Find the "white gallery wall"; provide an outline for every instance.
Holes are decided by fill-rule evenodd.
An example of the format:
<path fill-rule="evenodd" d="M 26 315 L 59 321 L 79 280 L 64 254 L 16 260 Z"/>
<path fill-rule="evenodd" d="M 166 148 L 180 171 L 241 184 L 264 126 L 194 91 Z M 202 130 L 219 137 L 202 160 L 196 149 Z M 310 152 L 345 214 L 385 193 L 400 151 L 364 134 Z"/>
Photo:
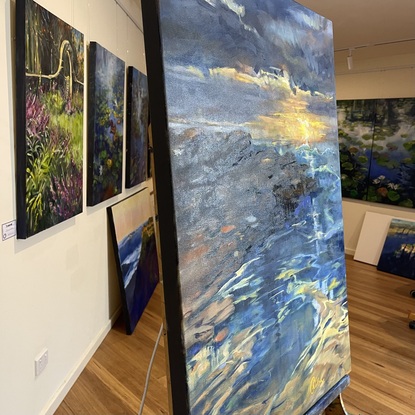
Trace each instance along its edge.
<path fill-rule="evenodd" d="M 0 415 L 25 415 L 52 414 L 79 373 L 107 333 L 120 307 L 119 289 L 107 222 L 106 207 L 134 193 L 145 185 L 138 186 L 94 207 L 86 207 L 86 91 L 85 87 L 84 139 L 84 200 L 83 213 L 26 240 L 9 239 L 0 243 Z M 140 5 L 137 0 L 119 0 L 121 7 L 113 0 L 38 0 L 39 4 L 84 34 L 85 46 L 91 41 L 96 41 L 130 65 L 146 74 Z M 0 168 L 1 193 L 0 198 L 0 225 L 16 218 L 15 186 L 14 135 L 14 32 L 15 0 L 0 0 L 0 153 L 1 157 Z M 49 352 L 49 362 L 43 373 L 35 378 L 34 360 L 46 347 Z M 129 18 L 124 10 L 134 19 Z"/>
<path fill-rule="evenodd" d="M 336 85 L 337 99 L 362 99 L 415 97 L 415 41 L 368 47 L 353 51 L 353 69 L 349 71 L 347 67 L 347 51 L 335 53 Z M 365 215 L 367 211 L 415 220 L 415 209 L 402 208 L 393 206 L 348 199 L 343 199 L 343 210 L 345 233 L 345 248 L 347 254 L 354 254 Z"/>

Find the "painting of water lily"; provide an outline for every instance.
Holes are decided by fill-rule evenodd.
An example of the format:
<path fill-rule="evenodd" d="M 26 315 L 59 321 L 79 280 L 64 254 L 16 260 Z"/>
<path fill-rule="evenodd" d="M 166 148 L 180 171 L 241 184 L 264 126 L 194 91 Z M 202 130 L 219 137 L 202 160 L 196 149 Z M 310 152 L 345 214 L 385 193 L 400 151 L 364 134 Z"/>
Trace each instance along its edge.
<path fill-rule="evenodd" d="M 180 0 L 143 1 L 146 48 L 157 193 L 159 210 L 163 274 L 174 413 L 195 415 L 288 414 L 292 415 L 317 414 L 347 385 L 350 363 L 338 141 L 333 65 L 332 22 L 291 0 Z M 161 37 L 161 57 L 154 43 L 158 18 Z"/>
<path fill-rule="evenodd" d="M 88 99 L 88 153 L 87 202 L 89 206 L 93 206 L 122 192 L 123 135 L 124 111 L 124 95 L 125 63 L 116 56 L 96 42 L 90 42 L 89 48 Z"/>
<path fill-rule="evenodd" d="M 81 33 L 31 0 L 16 0 L 16 118 L 17 234 L 18 238 L 27 238 L 64 221 L 82 212 L 83 196 L 83 101 L 84 79 L 84 37 Z"/>
<path fill-rule="evenodd" d="M 412 279 L 415 279 L 415 222 L 399 219 L 392 219 L 377 267 L 378 270 L 390 273 Z"/>
<path fill-rule="evenodd" d="M 159 274 L 154 220 L 151 205 L 149 192 L 147 188 L 114 205 L 107 208 L 118 272 L 118 276 L 122 301 L 127 334 L 132 334 L 147 304 L 150 299 L 159 280 Z"/>
<path fill-rule="evenodd" d="M 339 143 L 340 148 L 342 191 L 345 197 L 411 208 L 415 206 L 415 98 L 403 98 L 399 99 L 386 99 L 338 101 Z"/>
<path fill-rule="evenodd" d="M 148 122 L 149 112 L 148 108 L 149 102 L 148 94 L 147 77 L 131 65 L 128 69 L 127 112 L 126 149 L 126 187 L 129 188 L 137 185 L 145 181 L 147 177 L 148 143 Z"/>

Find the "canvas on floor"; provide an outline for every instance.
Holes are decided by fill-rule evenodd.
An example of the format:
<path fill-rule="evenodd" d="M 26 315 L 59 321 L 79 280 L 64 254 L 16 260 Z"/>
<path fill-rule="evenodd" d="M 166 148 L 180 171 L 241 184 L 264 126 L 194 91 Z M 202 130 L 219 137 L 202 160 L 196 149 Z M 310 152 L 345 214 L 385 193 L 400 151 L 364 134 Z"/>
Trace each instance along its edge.
<path fill-rule="evenodd" d="M 389 229 L 387 235 L 377 267 L 378 270 L 413 279 L 415 279 L 415 222 L 407 220 L 399 219 L 396 218 L 391 220 Z"/>
<path fill-rule="evenodd" d="M 159 280 L 158 261 L 157 255 L 155 227 L 149 191 L 145 189 L 114 205 L 107 208 L 116 261 L 127 334 L 132 334 Z"/>

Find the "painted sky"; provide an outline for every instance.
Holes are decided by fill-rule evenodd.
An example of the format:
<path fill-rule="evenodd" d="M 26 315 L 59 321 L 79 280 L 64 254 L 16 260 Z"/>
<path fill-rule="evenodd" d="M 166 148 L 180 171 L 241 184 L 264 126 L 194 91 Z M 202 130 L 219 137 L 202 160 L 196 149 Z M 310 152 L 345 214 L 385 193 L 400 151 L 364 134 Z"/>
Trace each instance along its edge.
<path fill-rule="evenodd" d="M 285 0 L 237 0 L 165 0 L 160 2 L 160 11 L 163 28 L 162 35 L 168 105 L 171 119 L 192 121 L 231 127 L 236 124 L 248 127 L 255 136 L 259 136 L 258 130 L 267 136 L 273 136 L 278 131 L 292 139 L 292 135 L 306 132 L 315 140 L 327 139 L 326 135 L 337 128 L 330 120 L 335 118 L 334 109 L 332 34 L 331 22 L 294 2 Z M 192 96 L 203 96 L 204 100 L 192 100 Z M 178 21 L 172 17 L 178 15 L 184 17 Z M 289 126 L 293 131 L 283 132 Z M 300 114 L 308 114 L 301 120 Z M 322 114 L 330 114 L 326 119 Z"/>
<path fill-rule="evenodd" d="M 149 192 L 148 188 L 146 188 L 141 191 L 126 199 L 112 206 L 112 210 L 116 232 L 116 238 L 118 243 L 135 230 L 152 216 Z"/>

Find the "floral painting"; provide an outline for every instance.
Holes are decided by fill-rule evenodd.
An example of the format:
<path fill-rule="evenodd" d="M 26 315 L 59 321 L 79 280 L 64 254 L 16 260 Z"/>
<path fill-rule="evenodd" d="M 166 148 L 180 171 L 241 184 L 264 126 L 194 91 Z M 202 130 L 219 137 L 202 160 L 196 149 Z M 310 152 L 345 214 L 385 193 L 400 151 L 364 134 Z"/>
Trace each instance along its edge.
<path fill-rule="evenodd" d="M 113 237 L 113 245 L 116 259 L 127 334 L 132 334 L 159 280 L 158 261 L 156 243 L 155 228 L 148 189 L 144 189 L 138 193 L 108 208 L 111 232 Z"/>
<path fill-rule="evenodd" d="M 392 219 L 377 267 L 378 270 L 390 273 L 412 279 L 415 279 L 415 222 L 398 219 Z"/>
<path fill-rule="evenodd" d="M 88 103 L 88 175 L 87 202 L 89 206 L 93 206 L 122 192 L 123 135 L 124 111 L 124 95 L 125 63 L 120 59 L 97 43 L 91 41 L 89 46 Z"/>
<path fill-rule="evenodd" d="M 127 111 L 126 150 L 126 187 L 129 188 L 139 184 L 145 181 L 147 177 L 148 143 L 148 118 L 149 114 L 148 105 L 148 94 L 147 77 L 135 68 L 130 66 L 128 69 Z"/>
<path fill-rule="evenodd" d="M 287 414 L 293 415 L 318 414 L 347 385 L 350 362 L 339 161 L 333 63 L 332 24 L 326 19 L 291 0 L 208 0 L 161 1 L 143 3 L 155 168 L 159 212 L 164 285 L 174 413 L 186 415 Z M 153 45 L 158 30 L 151 28 L 159 19 L 162 56 L 156 55 L 160 47 Z"/>
<path fill-rule="evenodd" d="M 16 77 L 17 81 L 16 94 L 16 106 L 17 216 L 17 238 L 26 238 L 66 220 L 82 212 L 83 204 L 83 102 L 84 80 L 84 38 L 81 33 L 31 0 L 16 0 Z"/>
<path fill-rule="evenodd" d="M 343 196 L 351 198 L 412 208 L 415 204 L 415 98 L 402 98 L 400 99 L 387 99 L 338 101 L 339 143 L 340 149 L 342 188 Z"/>

